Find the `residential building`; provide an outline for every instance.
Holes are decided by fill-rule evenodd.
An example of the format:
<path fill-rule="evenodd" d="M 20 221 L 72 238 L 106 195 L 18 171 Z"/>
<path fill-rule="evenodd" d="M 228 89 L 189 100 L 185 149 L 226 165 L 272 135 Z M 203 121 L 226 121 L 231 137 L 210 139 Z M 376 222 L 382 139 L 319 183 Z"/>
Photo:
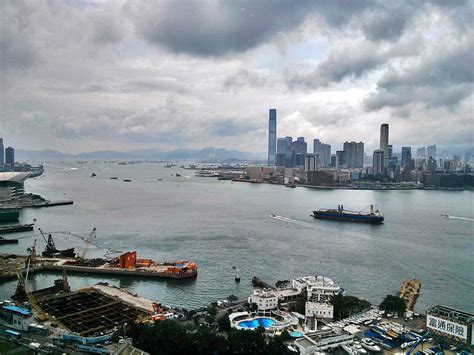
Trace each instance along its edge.
<path fill-rule="evenodd" d="M 402 147 L 402 158 L 401 163 L 402 167 L 406 167 L 410 165 L 412 157 L 411 154 L 411 147 Z"/>
<path fill-rule="evenodd" d="M 358 142 L 345 142 L 343 146 L 343 150 L 347 152 L 347 167 L 350 168 L 363 168 L 364 160 L 364 143 L 362 142 L 356 143 Z"/>
<path fill-rule="evenodd" d="M 426 148 L 424 147 L 420 147 L 422 148 L 418 148 L 417 151 L 416 155 L 418 159 L 425 158 L 426 156 Z"/>
<path fill-rule="evenodd" d="M 0 138 L 0 165 L 4 165 L 5 163 L 4 151 L 3 138 Z"/>
<path fill-rule="evenodd" d="M 435 144 L 427 147 L 427 158 L 433 158 L 435 161 L 437 157 L 437 151 L 436 144 Z"/>
<path fill-rule="evenodd" d="M 10 147 L 7 147 L 5 151 L 5 164 L 8 165 L 13 169 L 15 164 L 14 148 Z"/>
<path fill-rule="evenodd" d="M 268 145 L 268 165 L 270 166 L 275 164 L 276 153 L 277 127 L 277 116 L 276 109 L 270 109 L 269 112 L 269 122 Z"/>
<path fill-rule="evenodd" d="M 373 175 L 378 176 L 383 175 L 385 170 L 384 167 L 384 163 L 385 159 L 384 158 L 384 151 L 382 150 L 375 150 L 373 154 Z"/>
<path fill-rule="evenodd" d="M 336 151 L 336 159 L 335 166 L 336 164 L 336 169 L 345 169 L 348 167 L 347 162 L 347 151 L 341 150 L 343 151 Z"/>
<path fill-rule="evenodd" d="M 384 172 L 386 167 L 387 168 L 388 164 L 388 154 L 389 134 L 389 125 L 385 123 L 381 125 L 380 130 L 380 150 L 384 152 L 384 160 L 383 162 Z"/>
<path fill-rule="evenodd" d="M 321 165 L 325 167 L 329 167 L 330 165 L 331 153 L 331 145 L 323 143 L 318 139 L 314 139 L 313 142 L 313 153 L 318 154 L 320 155 Z"/>

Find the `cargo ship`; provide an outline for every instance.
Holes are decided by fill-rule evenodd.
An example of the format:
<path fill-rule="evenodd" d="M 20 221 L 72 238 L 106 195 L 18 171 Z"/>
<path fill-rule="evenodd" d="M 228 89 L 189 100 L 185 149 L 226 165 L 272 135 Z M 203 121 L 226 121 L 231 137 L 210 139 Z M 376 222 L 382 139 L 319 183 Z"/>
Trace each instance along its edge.
<path fill-rule="evenodd" d="M 19 219 L 20 213 L 20 209 L 14 208 L 3 208 L 5 209 L 0 209 L 0 223 L 5 222 L 17 222 Z"/>
<path fill-rule="evenodd" d="M 374 210 L 373 205 L 370 205 L 370 212 L 366 213 L 347 210 L 344 209 L 343 205 L 339 205 L 337 209 L 321 209 L 313 212 L 313 218 L 342 221 L 377 224 L 384 222 L 384 217 L 378 210 Z"/>

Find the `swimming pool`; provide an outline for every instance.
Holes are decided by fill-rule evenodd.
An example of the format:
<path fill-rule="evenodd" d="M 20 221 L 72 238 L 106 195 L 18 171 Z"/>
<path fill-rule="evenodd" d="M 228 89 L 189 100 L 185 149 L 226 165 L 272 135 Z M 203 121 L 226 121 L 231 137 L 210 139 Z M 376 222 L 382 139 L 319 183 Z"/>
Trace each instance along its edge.
<path fill-rule="evenodd" d="M 258 317 L 260 318 L 255 318 L 251 320 L 244 320 L 237 323 L 238 328 L 249 329 L 254 329 L 260 326 L 265 327 L 263 328 L 268 328 L 274 325 L 275 325 L 275 321 L 273 319 L 264 317 Z"/>
<path fill-rule="evenodd" d="M 302 332 L 298 331 L 293 331 L 289 333 L 291 337 L 296 338 L 300 338 L 304 336 L 304 334 Z"/>

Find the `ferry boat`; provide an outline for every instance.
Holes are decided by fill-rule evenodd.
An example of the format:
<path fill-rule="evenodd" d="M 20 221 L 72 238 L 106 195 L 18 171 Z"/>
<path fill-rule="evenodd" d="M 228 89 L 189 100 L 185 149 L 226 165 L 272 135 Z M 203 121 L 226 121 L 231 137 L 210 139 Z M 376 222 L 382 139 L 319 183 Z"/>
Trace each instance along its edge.
<path fill-rule="evenodd" d="M 353 222 L 366 223 L 372 223 L 374 224 L 381 223 L 384 221 L 384 217 L 378 210 L 374 210 L 373 205 L 370 205 L 370 212 L 366 213 L 347 210 L 344 209 L 343 205 L 339 205 L 337 209 L 321 209 L 313 212 L 313 217 L 320 219 L 327 219 L 332 220 Z"/>
<path fill-rule="evenodd" d="M 6 208 L 4 209 L 0 209 L 0 222 L 17 222 L 19 219 L 20 213 L 20 209 L 12 208 Z"/>

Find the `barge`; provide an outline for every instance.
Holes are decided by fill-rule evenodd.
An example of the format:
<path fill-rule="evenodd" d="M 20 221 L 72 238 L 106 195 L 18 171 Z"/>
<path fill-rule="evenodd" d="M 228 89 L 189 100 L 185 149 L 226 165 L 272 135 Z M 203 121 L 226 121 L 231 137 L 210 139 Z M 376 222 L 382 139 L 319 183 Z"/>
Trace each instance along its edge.
<path fill-rule="evenodd" d="M 374 210 L 373 205 L 370 205 L 370 213 L 365 213 L 347 210 L 344 209 L 343 205 L 339 205 L 337 209 L 322 209 L 314 211 L 312 217 L 319 219 L 326 219 L 331 220 L 352 222 L 365 223 L 378 224 L 384 222 L 384 217 L 378 210 Z"/>
<path fill-rule="evenodd" d="M 137 253 L 134 251 L 125 253 L 120 256 L 109 261 L 102 259 L 87 259 L 55 258 L 37 258 L 40 264 L 41 269 L 47 271 L 62 271 L 84 273 L 97 274 L 120 275 L 151 278 L 185 279 L 197 277 L 198 271 L 195 261 L 181 261 L 158 263 L 149 259 L 137 259 Z"/>

